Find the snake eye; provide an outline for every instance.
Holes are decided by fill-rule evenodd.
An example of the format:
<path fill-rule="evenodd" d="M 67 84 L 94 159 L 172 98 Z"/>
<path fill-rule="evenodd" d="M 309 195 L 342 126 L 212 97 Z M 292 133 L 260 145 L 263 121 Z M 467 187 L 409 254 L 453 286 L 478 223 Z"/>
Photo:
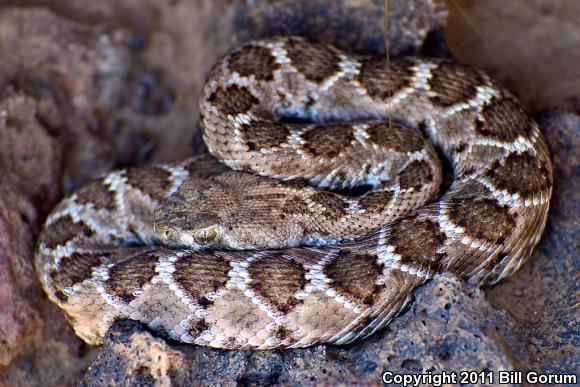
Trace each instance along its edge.
<path fill-rule="evenodd" d="M 218 233 L 217 231 L 217 227 L 215 226 L 210 226 L 199 230 L 195 230 L 193 233 L 193 237 L 195 241 L 196 242 L 202 245 L 204 245 L 208 244 L 212 242 L 216 239 Z"/>

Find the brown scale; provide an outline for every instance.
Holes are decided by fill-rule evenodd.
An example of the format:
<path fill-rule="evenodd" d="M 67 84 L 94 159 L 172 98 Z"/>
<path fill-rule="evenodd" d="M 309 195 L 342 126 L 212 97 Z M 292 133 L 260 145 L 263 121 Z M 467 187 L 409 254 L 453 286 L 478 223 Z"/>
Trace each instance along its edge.
<path fill-rule="evenodd" d="M 495 200 L 483 198 L 473 197 L 466 199 L 454 200 L 449 202 L 449 206 L 450 220 L 455 224 L 464 228 L 471 237 L 494 243 L 501 243 L 505 241 L 513 231 L 516 225 L 516 217 L 510 213 L 509 207 L 500 204 Z"/>
<path fill-rule="evenodd" d="M 276 338 L 282 342 L 283 342 L 292 337 L 293 333 L 293 331 L 283 327 L 284 326 L 278 326 L 274 329 L 273 333 Z"/>
<path fill-rule="evenodd" d="M 209 102 L 215 103 L 217 108 L 222 114 L 235 116 L 235 115 L 247 113 L 259 102 L 246 86 L 230 85 L 223 88 L 221 87 L 217 88 L 209 97 Z"/>
<path fill-rule="evenodd" d="M 158 167 L 146 167 L 144 168 L 132 168 L 127 170 L 124 174 L 128 184 L 139 189 L 142 192 L 148 195 L 152 198 L 159 201 L 165 198 L 167 189 L 172 185 L 169 179 L 171 175 L 168 171 Z"/>
<path fill-rule="evenodd" d="M 365 130 L 368 135 L 371 143 L 379 145 L 397 152 L 417 152 L 423 149 L 423 138 L 419 133 L 402 126 L 396 123 L 380 122 L 374 122 Z"/>
<path fill-rule="evenodd" d="M 94 231 L 83 222 L 74 222 L 70 216 L 63 216 L 65 217 L 59 218 L 47 227 L 46 230 L 50 230 L 50 232 L 46 232 L 42 234 L 39 240 L 39 243 L 43 244 L 49 249 L 53 249 L 59 246 L 63 246 L 69 241 L 75 238 L 88 239 L 94 235 Z"/>
<path fill-rule="evenodd" d="M 500 189 L 504 189 L 511 193 L 521 192 L 526 197 L 533 193 L 543 191 L 551 187 L 552 183 L 551 176 L 547 166 L 536 157 L 529 152 L 525 152 L 520 154 L 513 153 L 508 156 L 502 164 L 499 160 L 495 162 L 485 175 Z M 528 173 L 522 173 L 522 171 L 528 171 Z"/>
<path fill-rule="evenodd" d="M 341 198 L 337 195 L 323 191 L 321 191 L 309 196 L 309 200 L 320 205 L 324 209 L 321 211 L 322 215 L 323 215 L 331 219 L 335 219 L 346 215 L 348 211 L 348 202 Z"/>
<path fill-rule="evenodd" d="M 500 99 L 494 98 L 491 103 L 485 106 L 476 122 L 476 132 L 483 136 L 492 138 L 501 141 L 513 141 L 519 136 L 529 137 L 531 126 L 531 120 L 519 104 L 512 98 L 505 97 Z"/>
<path fill-rule="evenodd" d="M 271 80 L 275 71 L 281 67 L 275 61 L 274 57 L 271 53 L 270 49 L 258 46 L 247 46 L 239 51 L 233 53 L 229 56 L 228 63 L 230 70 L 239 74 L 244 77 L 248 77 L 252 76 L 257 80 Z"/>
<path fill-rule="evenodd" d="M 255 120 L 250 123 L 241 125 L 239 130 L 242 135 L 244 143 L 247 145 L 248 151 L 258 152 L 262 149 L 268 149 L 275 148 L 286 142 L 288 137 L 290 134 L 290 129 L 284 124 L 278 123 L 276 130 L 271 130 L 271 123 L 265 121 Z"/>
<path fill-rule="evenodd" d="M 197 179 L 206 180 L 216 175 L 231 171 L 231 170 L 221 163 L 216 159 L 207 154 L 190 159 L 183 163 L 183 166 L 189 175 L 190 179 Z"/>
<path fill-rule="evenodd" d="M 107 260 L 109 254 L 100 252 L 92 253 L 81 253 L 75 252 L 69 256 L 63 257 L 60 262 L 59 269 L 52 270 L 50 274 L 56 288 L 56 294 L 57 298 L 64 302 L 68 299 L 63 291 L 67 287 L 81 283 L 85 280 L 91 278 L 92 274 L 94 268 L 99 266 Z"/>
<path fill-rule="evenodd" d="M 188 330 L 188 333 L 193 336 L 197 336 L 206 330 L 210 327 L 210 324 L 205 321 L 206 320 L 200 319 L 191 324 L 191 325 Z"/>
<path fill-rule="evenodd" d="M 377 256 L 371 253 L 361 254 L 351 250 L 341 249 L 337 253 L 334 259 L 324 266 L 323 272 L 331 281 L 330 285 L 341 294 L 353 299 L 358 303 L 362 305 L 370 305 L 375 299 L 375 297 L 378 293 L 378 287 L 384 285 L 377 285 L 377 282 L 383 271 L 383 266 L 377 262 Z"/>
<path fill-rule="evenodd" d="M 431 169 L 430 164 L 423 160 L 413 160 L 399 175 L 399 184 L 402 189 L 408 189 L 410 188 L 419 189 L 433 182 L 435 178 L 434 173 Z"/>
<path fill-rule="evenodd" d="M 329 159 L 337 156 L 349 147 L 354 138 L 352 124 L 348 123 L 335 123 L 331 124 L 314 126 L 301 136 L 305 143 L 302 147 L 304 150 L 314 157 L 321 157 Z"/>
<path fill-rule="evenodd" d="M 115 209 L 114 198 L 114 191 L 105 183 L 103 178 L 90 182 L 82 187 L 77 192 L 77 197 L 76 202 L 84 205 L 93 204 L 96 209 L 104 209 L 110 211 Z"/>
<path fill-rule="evenodd" d="M 437 223 L 429 219 L 423 219 L 416 216 L 404 218 L 402 221 L 396 223 L 397 232 L 392 232 L 385 241 L 385 245 L 389 245 L 394 247 L 394 252 L 401 255 L 401 263 L 429 270 L 433 273 L 438 272 L 445 257 L 445 254 L 439 251 L 443 247 L 447 237 L 442 231 Z"/>
<path fill-rule="evenodd" d="M 287 313 L 298 305 L 303 302 L 294 296 L 296 292 L 303 289 L 307 282 L 305 275 L 306 271 L 302 264 L 285 256 L 283 253 L 273 251 L 266 255 L 259 257 L 248 265 L 247 271 L 251 280 L 247 287 L 253 290 L 267 302 L 271 304 L 279 311 L 283 313 Z"/>
<path fill-rule="evenodd" d="M 460 103 L 466 102 L 476 96 L 477 92 L 476 86 L 484 83 L 482 77 L 477 71 L 466 66 L 461 66 L 454 62 L 446 61 L 442 61 L 436 69 L 432 70 L 432 78 L 430 81 L 431 90 L 438 95 L 430 98 L 433 104 L 444 107 L 448 107 Z"/>
<path fill-rule="evenodd" d="M 307 214 L 309 211 L 309 207 L 307 203 L 302 199 L 304 198 L 292 196 L 286 200 L 282 208 L 283 212 L 290 215 L 295 214 Z"/>
<path fill-rule="evenodd" d="M 135 299 L 135 292 L 141 290 L 146 284 L 150 283 L 151 279 L 157 275 L 155 268 L 158 259 L 155 255 L 148 252 L 144 252 L 133 256 L 126 260 L 117 263 L 108 270 L 109 279 L 104 281 L 103 285 L 108 292 L 128 304 Z"/>
<path fill-rule="evenodd" d="M 387 66 L 387 61 L 368 58 L 359 59 L 362 63 L 358 80 L 372 98 L 382 100 L 386 100 L 392 95 L 409 86 L 413 75 L 413 72 L 411 68 L 412 62 L 404 59 L 393 61 L 391 64 L 390 71 L 386 72 Z"/>
<path fill-rule="evenodd" d="M 316 83 L 320 83 L 339 71 L 339 57 L 333 49 L 329 49 L 326 45 L 314 43 L 307 43 L 300 39 L 289 39 L 285 46 L 289 57 L 292 61 L 292 65 L 307 79 Z"/>
<path fill-rule="evenodd" d="M 175 270 L 171 277 L 179 287 L 196 302 L 202 306 L 208 306 L 211 302 L 204 296 L 210 292 L 215 292 L 224 286 L 229 279 L 228 273 L 231 268 L 229 262 L 222 257 L 199 252 L 185 255 L 178 258 L 174 265 Z"/>
<path fill-rule="evenodd" d="M 394 196 L 394 192 L 386 190 L 384 191 L 374 192 L 370 192 L 361 198 L 360 197 L 359 203 L 362 207 L 375 209 L 375 212 L 381 212 L 385 210 L 388 206 L 392 205 L 392 200 Z"/>

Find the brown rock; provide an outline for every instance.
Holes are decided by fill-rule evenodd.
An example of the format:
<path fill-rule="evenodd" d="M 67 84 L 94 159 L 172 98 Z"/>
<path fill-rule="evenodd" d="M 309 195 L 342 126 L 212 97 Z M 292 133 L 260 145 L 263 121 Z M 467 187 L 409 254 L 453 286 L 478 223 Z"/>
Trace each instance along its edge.
<path fill-rule="evenodd" d="M 79 371 L 83 369 L 92 358 L 87 353 L 86 347 L 82 341 L 74 336 L 71 328 L 60 311 L 48 301 L 40 287 L 32 262 L 36 233 L 38 229 L 38 214 L 31 201 L 23 194 L 22 185 L 16 184 L 4 178 L 0 178 L 0 386 L 40 385 L 41 381 L 50 385 L 61 384 L 72 384 L 81 377 Z"/>
<path fill-rule="evenodd" d="M 40 295 L 39 288 L 30 259 L 34 243 L 32 231 L 32 227 L 37 220 L 37 213 L 31 203 L 24 198 L 12 184 L 4 179 L 0 186 L 0 365 L 7 365 L 18 352 L 23 341 L 27 340 L 41 325 L 40 317 L 38 313 L 26 298 L 27 293 L 34 292 Z"/>
<path fill-rule="evenodd" d="M 580 2 L 576 1 L 512 0 L 508 1 L 496 0 L 481 1 L 473 0 L 448 1 L 450 15 L 445 35 L 449 46 L 456 58 L 463 62 L 484 70 L 521 98 L 527 108 L 533 111 L 540 111 L 548 107 L 580 110 L 580 71 L 577 66 L 580 61 L 579 39 L 580 25 L 577 21 L 580 17 Z"/>
<path fill-rule="evenodd" d="M 58 183 L 61 164 L 61 148 L 59 142 L 44 128 L 42 121 L 46 105 L 20 91 L 16 91 L 11 87 L 7 87 L 0 98 L 0 150 L 0 170 L 11 172 L 4 178 L 11 178 L 19 182 L 20 194 L 32 198 L 45 211 L 50 210 L 60 195 L 60 188 Z"/>
<path fill-rule="evenodd" d="M 0 68 L 1 86 L 6 87 L 0 95 L 8 99 L 2 108 L 13 110 L 4 119 L 3 124 L 11 134 L 6 141 L 17 141 L 28 136 L 33 126 L 46 131 L 44 143 L 40 143 L 36 136 L 32 136 L 34 147 L 29 148 L 26 164 L 22 158 L 13 161 L 11 167 L 19 168 L 26 178 L 41 171 L 34 171 L 31 164 L 41 160 L 47 163 L 47 168 L 64 167 L 63 171 L 53 171 L 64 175 L 67 190 L 95 174 L 110 169 L 119 157 L 115 153 L 116 149 L 125 155 L 136 151 L 129 148 L 118 149 L 129 131 L 119 126 L 117 116 L 111 113 L 125 90 L 130 57 L 130 35 L 122 31 L 108 33 L 105 28 L 79 24 L 60 17 L 42 8 L 2 8 L 0 14 L 0 55 L 3 59 Z M 60 154 L 56 140 L 63 146 L 64 154 Z M 45 155 L 40 154 L 49 147 L 53 148 Z M 14 144 L 5 143 L 1 145 L 13 148 Z M 10 100 L 17 96 L 20 100 Z M 34 114 L 27 117 L 22 114 Z"/>

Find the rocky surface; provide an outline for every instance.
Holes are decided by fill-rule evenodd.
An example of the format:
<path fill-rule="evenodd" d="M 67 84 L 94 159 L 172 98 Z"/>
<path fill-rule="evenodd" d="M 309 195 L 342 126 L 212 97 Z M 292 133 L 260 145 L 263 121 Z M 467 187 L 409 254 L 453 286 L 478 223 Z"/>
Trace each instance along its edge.
<path fill-rule="evenodd" d="M 81 3 L 70 0 L 0 0 L 0 288 L 0 385 L 75 385 L 130 384 L 151 385 L 214 384 L 337 383 L 379 384 L 382 372 L 431 372 L 459 370 L 531 369 L 547 372 L 576 372 L 580 369 L 579 294 L 580 272 L 579 223 L 580 161 L 578 88 L 568 81 L 555 88 L 554 75 L 560 72 L 565 80 L 580 79 L 571 73 L 577 29 L 559 29 L 555 19 L 568 23 L 580 9 L 539 0 L 528 1 L 523 13 L 497 2 L 454 1 L 446 34 L 454 55 L 499 77 L 536 111 L 552 152 L 556 169 L 556 182 L 548 228 L 538 250 L 516 275 L 494 287 L 478 290 L 447 276 L 438 277 L 416 292 L 417 301 L 383 331 L 360 343 L 344 347 L 320 346 L 301 350 L 252 353 L 242 351 L 230 352 L 182 345 L 162 340 L 133 322 L 118 322 L 101 348 L 90 348 L 75 337 L 61 312 L 44 298 L 32 266 L 35 237 L 47 212 L 63 194 L 98 173 L 121 166 L 179 159 L 203 149 L 197 130 L 197 94 L 210 67 L 229 47 L 251 38 L 281 34 L 300 34 L 361 52 L 384 54 L 382 0 L 313 0 L 237 1 L 107 0 Z M 389 0 L 389 44 L 392 55 L 418 53 L 450 56 L 442 29 L 448 13 L 440 0 Z M 486 44 L 499 54 L 490 59 L 469 36 L 474 29 L 471 17 L 477 17 L 476 32 L 485 32 Z M 540 48 L 522 31 L 532 14 L 539 18 L 533 29 L 543 42 Z M 516 51 L 526 58 L 525 71 L 513 66 Z M 515 23 L 493 23 L 497 20 L 508 14 Z M 543 53 L 537 61 L 532 53 L 538 48 Z M 544 110 L 549 105 L 569 111 Z M 566 55 L 552 54 L 563 49 Z"/>
<path fill-rule="evenodd" d="M 334 1 L 290 0 L 277 0 L 273 1 L 239 1 L 233 21 L 237 40 L 245 40 L 278 35 L 298 35 L 307 36 L 315 40 L 329 42 L 345 50 L 382 55 L 385 54 L 383 1 L 340 0 Z M 391 55 L 397 56 L 417 54 L 421 48 L 428 34 L 443 28 L 447 18 L 447 9 L 441 2 L 429 0 L 399 1 L 389 1 L 389 26 L 388 33 Z"/>

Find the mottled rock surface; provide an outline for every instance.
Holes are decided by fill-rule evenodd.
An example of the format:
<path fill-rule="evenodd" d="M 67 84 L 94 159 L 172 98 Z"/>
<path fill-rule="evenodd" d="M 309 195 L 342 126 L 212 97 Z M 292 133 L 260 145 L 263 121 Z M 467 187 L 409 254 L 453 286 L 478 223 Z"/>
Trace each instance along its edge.
<path fill-rule="evenodd" d="M 352 0 L 319 1 L 305 0 L 276 0 L 272 1 L 240 1 L 235 14 L 234 23 L 236 38 L 244 41 L 249 39 L 280 35 L 299 35 L 311 37 L 312 39 L 331 43 L 346 50 L 383 55 L 385 51 L 385 43 L 383 1 Z M 443 27 L 447 17 L 447 10 L 442 2 L 429 0 L 399 1 L 389 1 L 389 26 L 388 33 L 391 55 L 398 56 L 415 54 L 419 52 L 427 35 Z"/>
<path fill-rule="evenodd" d="M 555 161 L 556 182 L 549 225 L 537 251 L 516 275 L 494 287 L 477 290 L 450 276 L 439 277 L 417 291 L 415 303 L 383 331 L 360 343 L 345 347 L 323 346 L 300 350 L 252 353 L 243 351 L 228 352 L 167 342 L 132 322 L 118 322 L 101 348 L 90 348 L 76 338 L 61 312 L 44 297 L 32 266 L 35 238 L 48 211 L 62 195 L 96 174 L 117 167 L 180 159 L 203 149 L 198 132 L 197 95 L 210 68 L 229 48 L 247 39 L 282 34 L 299 34 L 361 52 L 384 54 L 382 0 L 234 0 L 105 0 L 97 2 L 30 0 L 0 2 L 0 385 L 68 385 L 139 384 L 144 385 L 320 383 L 379 384 L 382 371 L 415 372 L 465 370 L 531 369 L 546 372 L 578 372 L 580 365 L 579 291 L 580 277 L 580 178 L 580 118 L 577 63 L 577 38 L 580 28 L 571 21 L 580 19 L 580 6 L 540 0 L 495 1 L 460 0 L 452 2 L 450 21 L 444 35 L 442 30 L 447 14 L 442 0 L 390 0 L 389 44 L 392 55 L 420 53 L 441 56 L 452 56 L 444 40 L 445 35 L 455 56 L 494 74 L 536 111 Z M 534 34 L 525 32 L 531 17 Z M 550 106 L 568 111 L 543 110 Z"/>

